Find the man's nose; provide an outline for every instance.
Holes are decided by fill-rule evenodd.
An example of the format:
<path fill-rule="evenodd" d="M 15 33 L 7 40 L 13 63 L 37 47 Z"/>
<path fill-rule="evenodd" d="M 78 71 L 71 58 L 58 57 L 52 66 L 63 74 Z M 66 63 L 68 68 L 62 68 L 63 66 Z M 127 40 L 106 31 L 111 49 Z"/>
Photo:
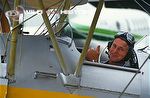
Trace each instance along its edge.
<path fill-rule="evenodd" d="M 113 54 L 114 53 L 118 52 L 118 48 L 114 48 L 113 50 Z"/>

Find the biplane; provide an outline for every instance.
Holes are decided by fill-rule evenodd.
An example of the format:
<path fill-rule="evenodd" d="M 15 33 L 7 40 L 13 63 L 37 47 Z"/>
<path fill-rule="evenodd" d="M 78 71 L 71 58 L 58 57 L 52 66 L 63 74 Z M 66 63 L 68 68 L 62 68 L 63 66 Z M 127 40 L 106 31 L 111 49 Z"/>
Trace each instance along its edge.
<path fill-rule="evenodd" d="M 97 22 L 100 22 L 104 4 L 104 0 L 99 0 L 93 16 L 92 20 L 88 29 L 80 28 L 83 23 L 79 21 L 74 21 L 75 18 L 67 13 L 77 7 L 87 4 L 88 0 L 21 0 L 1 0 L 1 8 L 3 13 L 6 13 L 6 17 L 10 20 L 3 23 L 7 26 L 2 27 L 2 31 L 0 34 L 0 53 L 1 57 L 0 62 L 0 98 L 25 98 L 30 97 L 43 98 L 54 97 L 77 98 L 104 98 L 150 98 L 150 65 L 149 67 L 150 59 L 150 45 L 149 41 L 150 37 L 147 32 L 149 32 L 149 26 L 146 26 L 147 31 L 145 35 L 141 35 L 136 42 L 135 49 L 139 63 L 139 69 L 135 69 L 131 68 L 116 66 L 113 65 L 86 61 L 85 59 L 86 52 L 89 47 L 90 43 L 95 32 Z M 75 42 L 75 37 L 85 38 L 84 44 L 79 50 L 78 43 Z M 101 45 L 102 50 L 100 54 L 100 58 L 107 60 L 105 52 L 106 48 L 106 44 Z M 39 28 L 34 31 L 34 25 L 40 24 Z M 25 17 L 27 12 L 32 13 L 32 15 Z M 118 26 L 117 30 L 108 30 L 114 33 L 120 28 Z M 128 24 L 136 25 L 138 24 L 132 24 L 132 22 L 128 20 Z M 40 30 L 41 27 L 42 29 L 39 34 L 35 34 Z M 148 16 L 144 14 L 140 14 L 147 18 Z M 104 36 L 99 36 L 100 34 L 96 35 L 100 37 L 106 37 Z M 119 19 L 117 23 L 121 23 Z M 29 31 L 27 27 L 31 27 Z M 38 22 L 42 20 L 41 24 Z M 26 24 L 30 22 L 30 25 Z M 127 30 L 133 30 L 128 28 Z M 105 30 L 100 32 L 106 32 Z M 37 18 L 39 16 L 42 18 Z M 75 23 L 80 23 L 78 25 Z M 112 23 L 115 21 L 116 24 L 116 19 Z M 149 20 L 145 21 L 148 22 Z"/>

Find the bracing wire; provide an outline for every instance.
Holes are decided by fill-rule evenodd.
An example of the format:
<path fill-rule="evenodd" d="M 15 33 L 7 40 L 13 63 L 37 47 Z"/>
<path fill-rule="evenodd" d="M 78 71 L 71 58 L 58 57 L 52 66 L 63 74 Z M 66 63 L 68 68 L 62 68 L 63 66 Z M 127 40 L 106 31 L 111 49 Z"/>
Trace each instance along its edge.
<path fill-rule="evenodd" d="M 134 0 L 136 4 L 137 3 L 150 17 L 150 13 L 140 4 L 137 0 Z"/>
<path fill-rule="evenodd" d="M 118 98 L 122 98 L 120 97 L 124 94 L 126 90 L 134 79 L 138 73 L 144 65 L 147 60 L 148 58 L 149 60 L 149 56 L 144 62 L 142 65 L 134 75 L 127 85 L 126 86 L 121 93 Z M 150 14 L 137 0 L 133 0 L 145 11 L 149 16 Z M 141 0 L 143 1 L 145 0 Z M 144 1 L 144 3 L 145 3 L 145 2 Z M 147 2 L 146 1 L 146 3 L 147 3 Z M 148 3 L 148 5 L 149 5 L 149 4 Z"/>
<path fill-rule="evenodd" d="M 123 90 L 118 98 L 122 98 L 121 97 L 129 86 L 132 82 L 136 76 L 140 71 L 146 62 L 149 58 L 148 56 L 147 58 L 143 63 L 141 66 L 136 72 L 132 78 Z"/>
<path fill-rule="evenodd" d="M 83 0 L 80 0 L 78 3 L 73 6 L 70 10 L 71 10 L 81 3 Z"/>
<path fill-rule="evenodd" d="M 81 3 L 83 0 L 81 0 L 77 3 L 75 3 L 77 4 L 73 6 L 70 10 L 71 10 Z M 41 28 L 44 23 L 44 21 L 42 24 L 34 34 L 35 35 L 40 28 Z M 56 13 L 54 14 L 53 14 L 52 18 L 49 20 L 51 21 L 53 17 L 54 17 Z M 60 19 L 58 19 L 52 24 L 54 24 Z M 62 6 L 63 2 L 62 2 L 60 7 L 58 9 Z M 60 1 L 57 3 L 56 4 L 60 3 Z M 59 10 L 55 11 L 58 12 L 58 11 Z M 45 26 L 44 30 L 46 28 Z M 43 29 L 42 33 L 44 31 Z M 41 32 L 40 34 L 42 34 Z M 49 8 L 50 8 L 50 7 L 49 6 Z M 52 10 L 52 12 L 53 12 L 53 11 Z M 53 26 L 52 25 L 52 27 L 53 27 Z M 56 31 L 56 33 L 57 33 L 57 32 Z"/>
<path fill-rule="evenodd" d="M 22 27 L 21 29 L 23 29 L 19 32 L 21 32 L 20 41 L 20 47 L 19 47 L 20 49 L 19 62 L 20 67 L 22 64 L 21 65 L 22 54 L 22 50 L 23 38 L 23 33 L 24 29 L 23 31 L 24 27 L 24 23 L 23 22 Z M 23 7 L 21 8 L 23 11 L 22 15 L 23 13 L 23 18 L 22 16 L 23 19 L 21 20 L 24 20 L 25 12 L 24 13 L 24 8 Z M 25 3 L 24 2 L 24 4 L 25 4 Z"/>
<path fill-rule="evenodd" d="M 55 5 L 54 4 L 48 7 L 48 8 L 52 8 L 51 7 L 57 5 L 60 3 L 61 3 L 57 10 L 56 9 L 56 12 L 54 8 L 53 11 L 52 10 L 48 17 L 50 17 L 51 14 L 55 11 L 55 12 L 49 21 L 51 21 L 56 14 L 60 9 L 63 3 L 64 2 L 60 2 L 60 1 L 56 3 L 55 4 Z M 40 29 L 44 24 L 44 21 L 36 31 L 34 34 L 35 35 Z M 42 34 L 42 32 L 47 28 L 45 27 L 41 33 L 40 34 Z"/>
<path fill-rule="evenodd" d="M 41 28 L 44 24 L 44 21 L 35 32 L 34 35 L 38 34 L 37 33 Z M 44 28 L 42 32 L 41 33 L 45 31 L 44 29 L 46 28 Z M 50 17 L 51 14 L 50 13 L 48 17 Z M 51 13 L 55 12 L 54 11 L 54 8 L 53 11 Z"/>
<path fill-rule="evenodd" d="M 11 32 L 12 31 L 19 27 L 20 25 L 21 24 L 22 24 L 29 20 L 39 14 L 37 13 L 33 15 L 28 18 L 20 23 L 20 24 L 17 25 L 13 28 L 12 28 Z M 44 10 L 46 10 L 45 8 Z M 54 5 L 53 4 L 53 6 L 54 6 Z"/>
<path fill-rule="evenodd" d="M 140 0 L 142 1 L 149 6 L 150 6 L 150 4 L 145 1 L 146 0 Z"/>

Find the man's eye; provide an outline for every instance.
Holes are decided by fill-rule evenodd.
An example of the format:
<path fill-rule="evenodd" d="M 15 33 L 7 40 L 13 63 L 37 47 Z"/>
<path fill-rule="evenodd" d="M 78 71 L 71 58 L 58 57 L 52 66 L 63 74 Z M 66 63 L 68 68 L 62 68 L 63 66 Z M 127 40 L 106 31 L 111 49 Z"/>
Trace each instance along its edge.
<path fill-rule="evenodd" d="M 111 46 L 114 48 L 117 46 L 114 44 Z"/>
<path fill-rule="evenodd" d="M 125 49 L 121 48 L 119 48 L 119 51 L 125 51 Z"/>

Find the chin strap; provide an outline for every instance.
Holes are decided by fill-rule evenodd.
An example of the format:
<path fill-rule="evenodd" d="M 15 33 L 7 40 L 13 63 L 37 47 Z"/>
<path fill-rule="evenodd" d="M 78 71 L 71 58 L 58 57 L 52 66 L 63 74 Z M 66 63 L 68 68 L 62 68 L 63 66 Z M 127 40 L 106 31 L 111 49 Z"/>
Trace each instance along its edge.
<path fill-rule="evenodd" d="M 134 50 L 132 50 L 130 60 L 129 58 L 130 64 L 131 69 L 132 68 L 136 68 L 139 69 L 139 66 L 137 56 Z"/>

